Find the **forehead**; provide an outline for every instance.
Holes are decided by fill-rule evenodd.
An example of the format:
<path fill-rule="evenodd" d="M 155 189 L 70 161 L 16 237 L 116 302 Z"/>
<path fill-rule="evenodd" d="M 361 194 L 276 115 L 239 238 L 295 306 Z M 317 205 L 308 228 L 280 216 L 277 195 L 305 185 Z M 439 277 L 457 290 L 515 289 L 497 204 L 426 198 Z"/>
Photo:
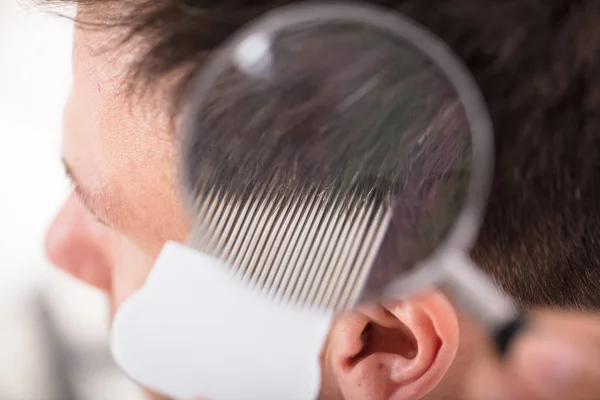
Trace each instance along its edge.
<path fill-rule="evenodd" d="M 73 39 L 72 64 L 75 79 L 82 77 L 94 80 L 97 87 L 106 89 L 105 86 L 117 86 L 130 65 L 138 54 L 138 50 L 133 46 L 120 45 L 121 37 L 125 33 L 121 30 L 106 26 L 87 25 L 84 23 L 75 25 Z"/>
<path fill-rule="evenodd" d="M 176 157 L 172 131 L 172 122 L 167 112 L 166 98 L 159 96 L 146 97 L 127 91 L 128 73 L 132 64 L 141 54 L 142 48 L 131 44 L 121 46 L 117 45 L 123 33 L 111 28 L 84 25 L 75 28 L 73 44 L 73 83 L 71 93 L 65 112 L 65 121 L 63 135 L 63 155 L 80 185 L 80 190 L 88 194 L 90 209 L 109 225 L 152 254 L 158 251 L 165 240 L 179 240 L 185 237 L 185 221 L 180 210 L 176 172 Z"/>

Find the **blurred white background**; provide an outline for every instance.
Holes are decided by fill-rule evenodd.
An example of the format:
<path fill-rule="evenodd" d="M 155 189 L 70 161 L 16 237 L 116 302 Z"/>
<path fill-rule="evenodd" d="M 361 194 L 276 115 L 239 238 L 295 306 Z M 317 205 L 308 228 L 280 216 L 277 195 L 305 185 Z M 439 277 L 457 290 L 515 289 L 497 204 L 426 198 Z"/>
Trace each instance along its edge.
<path fill-rule="evenodd" d="M 112 366 L 107 347 L 107 307 L 101 294 L 80 284 L 53 268 L 44 258 L 42 242 L 45 231 L 69 189 L 59 161 L 62 108 L 70 82 L 71 25 L 68 21 L 22 5 L 18 0 L 0 0 L 0 286 L 0 400 L 127 400 L 140 398 L 139 391 Z M 35 304 L 39 292 L 50 302 L 50 315 L 58 321 L 59 333 L 78 362 L 69 369 L 77 374 L 70 377 L 75 391 L 72 399 L 60 398 L 60 369 L 46 347 L 48 335 Z"/>

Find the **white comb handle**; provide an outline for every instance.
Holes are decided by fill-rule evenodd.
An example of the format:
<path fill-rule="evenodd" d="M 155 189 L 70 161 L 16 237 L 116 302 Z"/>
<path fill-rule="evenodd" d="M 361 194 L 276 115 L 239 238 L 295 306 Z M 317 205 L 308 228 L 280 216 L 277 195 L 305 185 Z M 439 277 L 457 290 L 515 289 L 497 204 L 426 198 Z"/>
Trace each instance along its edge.
<path fill-rule="evenodd" d="M 271 302 L 234 279 L 220 260 L 171 241 L 165 245 L 144 287 L 128 299 L 119 309 L 114 319 L 111 341 L 111 349 L 116 363 L 130 378 L 155 391 L 182 400 L 204 398 L 212 400 L 314 400 L 318 396 L 321 380 L 319 357 L 334 316 L 328 312 L 300 310 Z"/>

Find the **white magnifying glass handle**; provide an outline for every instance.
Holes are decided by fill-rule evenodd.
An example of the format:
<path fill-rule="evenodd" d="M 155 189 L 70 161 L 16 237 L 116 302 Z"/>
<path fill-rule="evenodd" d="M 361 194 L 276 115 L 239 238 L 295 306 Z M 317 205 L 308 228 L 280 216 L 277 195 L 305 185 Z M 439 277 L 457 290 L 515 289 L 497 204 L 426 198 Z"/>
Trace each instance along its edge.
<path fill-rule="evenodd" d="M 514 339 L 526 326 L 523 316 L 513 299 L 501 290 L 486 273 L 481 270 L 463 251 L 450 251 L 441 258 L 442 284 L 459 304 L 463 308 L 476 318 L 491 335 L 501 356 L 505 355 L 509 350 Z"/>
<path fill-rule="evenodd" d="M 520 332 L 527 327 L 523 314 L 512 298 L 498 287 L 490 277 L 474 263 L 466 253 L 459 249 L 445 249 L 418 267 L 410 274 L 406 274 L 392 282 L 385 288 L 384 297 L 390 298 L 415 294 L 427 287 L 438 287 L 447 292 L 460 308 L 475 318 L 491 337 L 501 357 L 508 353 L 511 345 Z"/>

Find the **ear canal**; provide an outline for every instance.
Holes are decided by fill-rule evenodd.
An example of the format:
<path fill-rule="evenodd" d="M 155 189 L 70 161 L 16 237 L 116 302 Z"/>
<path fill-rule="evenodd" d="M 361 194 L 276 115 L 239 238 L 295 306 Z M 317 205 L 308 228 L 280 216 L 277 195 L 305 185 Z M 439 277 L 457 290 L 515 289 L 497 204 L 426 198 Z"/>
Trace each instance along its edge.
<path fill-rule="evenodd" d="M 373 324 L 370 320 L 365 326 L 360 335 L 361 347 L 359 352 L 349 358 L 348 363 L 350 367 L 359 362 L 365 357 L 365 352 L 364 350 L 370 338 L 372 330 Z"/>
<path fill-rule="evenodd" d="M 398 326 L 383 325 L 370 320 L 361 333 L 361 342 L 362 346 L 360 352 L 350 357 L 348 361 L 350 367 L 371 356 L 376 356 L 379 354 L 396 354 L 410 360 L 415 358 L 418 352 L 418 344 L 414 336 L 409 329 L 404 326 L 399 322 Z"/>

